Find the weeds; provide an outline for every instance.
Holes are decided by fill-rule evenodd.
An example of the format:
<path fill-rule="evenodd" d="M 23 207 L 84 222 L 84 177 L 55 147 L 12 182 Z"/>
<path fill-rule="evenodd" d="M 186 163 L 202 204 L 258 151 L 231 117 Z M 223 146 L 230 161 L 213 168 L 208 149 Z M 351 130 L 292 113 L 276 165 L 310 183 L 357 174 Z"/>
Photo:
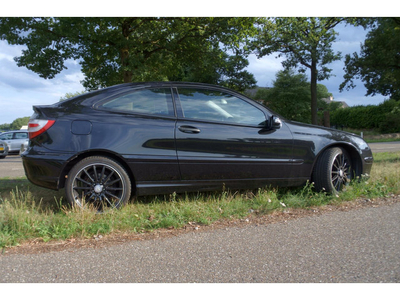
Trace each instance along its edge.
<path fill-rule="evenodd" d="M 175 194 L 151 197 L 140 197 L 131 203 L 118 210 L 109 210 L 99 215 L 94 208 L 71 207 L 65 202 L 62 192 L 56 192 L 42 189 L 31 184 L 25 179 L 0 179 L 0 248 L 17 245 L 23 241 L 32 240 L 41 240 L 45 242 L 52 240 L 63 240 L 76 237 L 86 238 L 118 232 L 146 232 L 161 228 L 179 228 L 188 224 L 207 225 L 221 219 L 239 219 L 254 215 L 264 215 L 275 211 L 299 208 L 305 209 L 312 207 L 352 200 L 361 197 L 373 198 L 378 197 L 383 197 L 390 193 L 398 194 L 400 190 L 398 182 L 400 182 L 400 152 L 396 153 L 379 153 L 374 155 L 375 161 L 369 181 L 362 180 L 353 182 L 338 196 L 315 192 L 312 182 L 308 182 L 305 186 L 297 188 L 273 188 L 269 187 L 251 191 L 232 191 L 224 190 L 220 192 Z"/>

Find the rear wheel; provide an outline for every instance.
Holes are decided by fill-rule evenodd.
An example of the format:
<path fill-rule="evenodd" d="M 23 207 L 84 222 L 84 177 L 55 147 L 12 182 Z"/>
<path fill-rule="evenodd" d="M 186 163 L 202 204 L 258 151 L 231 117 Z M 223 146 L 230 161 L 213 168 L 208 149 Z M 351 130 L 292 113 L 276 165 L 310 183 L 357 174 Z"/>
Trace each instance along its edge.
<path fill-rule="evenodd" d="M 349 183 L 352 178 L 352 167 L 350 158 L 347 152 L 343 148 L 336 147 L 330 148 L 324 151 L 316 163 L 313 174 L 313 181 L 315 185 L 315 189 L 318 191 L 325 191 L 328 193 L 337 193 L 341 191 L 345 185 Z"/>
<path fill-rule="evenodd" d="M 100 211 L 110 208 L 119 208 L 129 201 L 131 194 L 131 184 L 130 179 L 126 171 L 120 164 L 113 160 L 102 156 L 93 156 L 84 159 L 77 163 L 70 171 L 67 178 L 65 187 L 67 199 L 72 205 L 82 207 L 89 205 Z"/>

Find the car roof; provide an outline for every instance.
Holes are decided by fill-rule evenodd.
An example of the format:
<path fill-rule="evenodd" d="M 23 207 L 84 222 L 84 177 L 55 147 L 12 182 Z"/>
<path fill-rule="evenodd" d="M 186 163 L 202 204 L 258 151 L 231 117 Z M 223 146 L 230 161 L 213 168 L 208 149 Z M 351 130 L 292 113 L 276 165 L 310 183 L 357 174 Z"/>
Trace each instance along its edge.
<path fill-rule="evenodd" d="M 155 81 L 153 82 L 138 82 L 124 83 L 100 89 L 90 92 L 59 102 L 53 104 L 52 107 L 58 107 L 69 106 L 73 101 L 77 106 L 77 103 L 87 106 L 88 105 L 92 105 L 98 101 L 110 97 L 112 97 L 118 94 L 127 92 L 131 89 L 151 88 L 164 87 L 180 87 L 184 86 L 189 87 L 202 87 L 223 90 L 231 92 L 232 93 L 241 94 L 237 92 L 228 88 L 212 84 L 193 82 L 167 81 Z"/>
<path fill-rule="evenodd" d="M 24 129 L 22 130 L 12 130 L 4 132 L 0 132 L 0 136 L 1 135 L 8 133 L 21 132 L 28 132 L 28 130 Z"/>

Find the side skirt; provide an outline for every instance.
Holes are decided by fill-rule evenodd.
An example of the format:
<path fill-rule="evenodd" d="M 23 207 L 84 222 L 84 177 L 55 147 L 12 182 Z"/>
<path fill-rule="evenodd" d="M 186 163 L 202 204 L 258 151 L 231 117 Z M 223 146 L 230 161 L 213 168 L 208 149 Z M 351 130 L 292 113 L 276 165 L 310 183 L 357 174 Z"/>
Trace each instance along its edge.
<path fill-rule="evenodd" d="M 181 181 L 165 182 L 161 183 L 157 182 L 137 182 L 136 189 L 136 196 L 165 194 L 191 192 L 213 191 L 226 189 L 226 188 L 235 190 L 244 189 L 251 189 L 269 186 L 299 186 L 304 184 L 311 178 L 294 178 L 292 179 L 256 179 L 232 180 L 228 181 L 224 180 L 204 181 Z"/>

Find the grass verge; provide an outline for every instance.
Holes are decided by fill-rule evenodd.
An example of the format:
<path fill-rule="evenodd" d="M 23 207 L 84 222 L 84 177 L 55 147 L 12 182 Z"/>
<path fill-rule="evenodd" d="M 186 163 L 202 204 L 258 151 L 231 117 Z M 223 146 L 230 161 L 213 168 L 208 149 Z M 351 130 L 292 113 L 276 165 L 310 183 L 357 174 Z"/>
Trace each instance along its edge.
<path fill-rule="evenodd" d="M 95 211 L 69 207 L 63 197 L 63 191 L 57 192 L 37 187 L 31 184 L 24 178 L 10 178 L 0 179 L 0 248 L 14 246 L 29 240 L 38 240 L 46 242 L 52 240 L 64 240 L 74 238 L 90 238 L 94 236 L 116 233 L 148 232 L 161 228 L 180 228 L 188 224 L 208 225 L 219 220 L 244 218 L 250 215 L 264 215 L 276 211 L 299 208 L 307 208 L 350 201 L 359 197 L 372 198 L 383 197 L 389 194 L 398 194 L 400 190 L 398 183 L 400 179 L 400 152 L 374 154 L 375 161 L 370 180 L 352 183 L 339 197 L 314 192 L 311 184 L 298 188 L 267 188 L 250 191 L 228 191 L 208 193 L 175 194 L 162 196 L 148 197 L 140 197 L 134 202 L 118 210 L 97 214 Z"/>
<path fill-rule="evenodd" d="M 400 141 L 400 139 L 397 134 L 396 133 L 390 134 L 383 134 L 379 133 L 379 131 L 372 129 L 358 129 L 344 128 L 341 130 L 359 135 L 361 135 L 361 131 L 363 133 L 364 139 L 367 143 L 389 142 L 391 142 Z M 396 136 L 398 137 L 390 137 L 392 136 Z"/>

